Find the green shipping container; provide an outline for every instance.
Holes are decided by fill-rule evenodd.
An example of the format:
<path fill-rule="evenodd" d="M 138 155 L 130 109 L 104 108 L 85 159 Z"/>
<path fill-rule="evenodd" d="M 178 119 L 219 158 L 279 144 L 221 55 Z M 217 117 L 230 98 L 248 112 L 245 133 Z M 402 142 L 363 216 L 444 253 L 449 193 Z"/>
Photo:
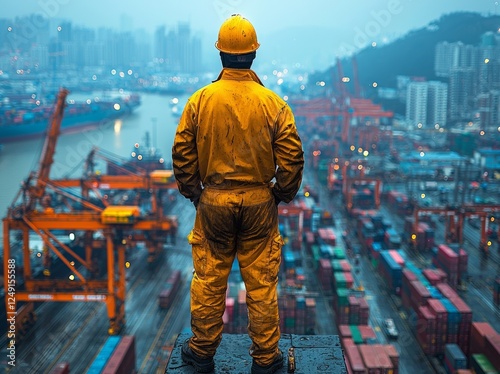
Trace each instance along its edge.
<path fill-rule="evenodd" d="M 320 258 L 320 253 L 319 246 L 317 245 L 313 245 L 311 248 L 312 255 L 313 257 L 314 269 L 317 269 L 318 267 L 319 261 L 321 257 Z"/>
<path fill-rule="evenodd" d="M 473 356 L 472 354 L 471 364 L 471 368 L 474 370 L 476 374 L 498 374 L 498 372 L 493 366 L 486 356 L 482 354 L 474 354 Z"/>
<path fill-rule="evenodd" d="M 337 288 L 336 292 L 337 298 L 337 305 L 342 306 L 348 306 L 349 304 L 348 302 L 349 290 L 344 288 Z"/>
<path fill-rule="evenodd" d="M 346 259 L 346 257 L 344 249 L 340 247 L 334 247 L 333 251 L 334 259 L 339 259 L 337 260 Z"/>
<path fill-rule="evenodd" d="M 342 260 L 340 260 L 335 259 L 331 261 L 332 265 L 333 272 L 343 272 L 343 270 L 342 266 L 340 262 Z"/>
<path fill-rule="evenodd" d="M 336 288 L 343 288 L 347 289 L 347 281 L 343 272 L 338 272 L 334 274 Z"/>
<path fill-rule="evenodd" d="M 356 345 L 365 343 L 363 341 L 362 335 L 357 325 L 349 325 L 353 340 Z"/>

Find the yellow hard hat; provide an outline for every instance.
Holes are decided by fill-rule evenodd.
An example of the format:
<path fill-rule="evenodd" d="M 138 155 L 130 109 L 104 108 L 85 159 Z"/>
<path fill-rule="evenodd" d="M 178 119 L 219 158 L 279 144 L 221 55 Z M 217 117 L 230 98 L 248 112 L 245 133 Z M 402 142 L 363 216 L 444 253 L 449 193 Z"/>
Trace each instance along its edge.
<path fill-rule="evenodd" d="M 256 32 L 252 24 L 245 18 L 238 14 L 234 14 L 221 25 L 215 47 L 222 52 L 237 55 L 250 53 L 256 51 L 260 45 L 257 40 Z"/>

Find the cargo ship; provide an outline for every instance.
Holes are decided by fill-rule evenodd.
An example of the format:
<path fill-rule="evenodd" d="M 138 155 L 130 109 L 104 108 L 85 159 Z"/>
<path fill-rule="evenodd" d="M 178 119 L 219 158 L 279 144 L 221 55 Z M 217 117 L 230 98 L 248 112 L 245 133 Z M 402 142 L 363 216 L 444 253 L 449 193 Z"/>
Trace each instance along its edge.
<path fill-rule="evenodd" d="M 90 99 L 80 102 L 73 100 L 67 100 L 64 117 L 60 127 L 62 133 L 87 127 L 95 126 L 105 121 L 112 120 L 131 113 L 141 104 L 140 96 L 136 94 L 127 94 L 115 97 L 98 98 Z M 52 110 L 52 105 L 46 104 L 42 104 L 34 99 L 28 101 L 10 102 L 5 100 L 0 105 L 0 143 L 12 142 L 40 137 L 44 134 L 48 126 Z"/>

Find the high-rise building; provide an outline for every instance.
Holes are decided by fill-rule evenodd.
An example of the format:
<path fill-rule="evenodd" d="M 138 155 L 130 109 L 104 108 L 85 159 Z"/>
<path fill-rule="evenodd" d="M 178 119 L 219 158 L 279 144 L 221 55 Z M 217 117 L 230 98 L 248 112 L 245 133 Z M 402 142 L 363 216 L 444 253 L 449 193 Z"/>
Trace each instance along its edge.
<path fill-rule="evenodd" d="M 156 29 L 154 36 L 153 58 L 160 60 L 163 59 L 164 62 L 167 58 L 167 41 L 166 30 L 165 26 L 161 26 Z"/>
<path fill-rule="evenodd" d="M 485 93 L 491 90 L 500 89 L 500 44 L 495 36 L 491 31 L 482 35 L 481 42 L 479 49 L 479 93 Z"/>
<path fill-rule="evenodd" d="M 446 126 L 447 118 L 448 89 L 448 85 L 445 83 L 437 81 L 428 81 L 427 108 L 427 118 L 426 122 L 428 126 L 434 126 L 438 125 L 441 127 Z"/>
<path fill-rule="evenodd" d="M 178 73 L 194 73 L 201 70 L 201 39 L 191 35 L 191 30 L 189 24 L 181 23 L 176 30 L 170 30 L 167 34 L 164 26 L 158 28 L 155 33 L 154 44 L 154 57 L 163 62 L 166 70 Z"/>
<path fill-rule="evenodd" d="M 406 115 L 406 120 L 409 126 L 428 127 L 438 125 L 442 127 L 446 125 L 447 117 L 447 99 L 448 91 L 446 83 L 436 81 L 422 82 L 410 82 L 407 88 Z"/>
<path fill-rule="evenodd" d="M 478 48 L 471 45 L 466 45 L 461 42 L 452 43 L 446 42 L 441 42 L 436 45 L 435 54 L 434 68 L 436 76 L 441 77 L 449 77 L 452 69 L 461 68 L 478 68 Z"/>
<path fill-rule="evenodd" d="M 406 114 L 406 119 L 407 123 L 411 126 L 426 125 L 427 109 L 427 105 L 428 87 L 427 82 L 410 82 L 407 87 Z"/>
<path fill-rule="evenodd" d="M 487 129 L 489 128 L 496 132 L 500 121 L 500 90 L 491 90 L 490 92 L 477 95 L 476 100 L 475 107 L 479 116 L 479 121 L 482 128 Z"/>
<path fill-rule="evenodd" d="M 477 90 L 476 70 L 472 68 L 455 68 L 451 70 L 449 78 L 449 119 L 452 120 L 469 119 L 471 116 L 471 112 L 473 109 L 474 100 Z"/>

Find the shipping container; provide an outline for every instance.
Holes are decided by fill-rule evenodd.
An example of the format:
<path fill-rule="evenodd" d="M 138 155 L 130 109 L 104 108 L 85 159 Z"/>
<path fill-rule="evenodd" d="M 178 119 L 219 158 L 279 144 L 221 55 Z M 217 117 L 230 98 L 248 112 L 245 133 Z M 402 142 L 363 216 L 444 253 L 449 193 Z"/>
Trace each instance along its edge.
<path fill-rule="evenodd" d="M 447 325 L 447 334 L 446 343 L 458 343 L 458 333 L 460 320 L 461 316 L 456 307 L 452 304 L 450 300 L 443 298 L 441 302 L 447 311 L 448 322 Z"/>
<path fill-rule="evenodd" d="M 322 228 L 318 228 L 317 235 L 317 239 L 319 243 L 322 243 L 334 246 L 336 245 L 336 235 L 334 231 L 334 228 L 330 227 L 326 227 Z"/>
<path fill-rule="evenodd" d="M 351 333 L 351 338 L 356 345 L 363 344 L 364 342 L 360 331 L 357 325 L 350 325 Z"/>
<path fill-rule="evenodd" d="M 472 322 L 471 326 L 470 343 L 470 354 L 483 354 L 485 350 L 485 336 L 497 334 L 496 330 L 487 322 Z"/>
<path fill-rule="evenodd" d="M 488 359 L 496 370 L 500 372 L 500 334 L 491 334 L 485 336 L 484 354 Z"/>
<path fill-rule="evenodd" d="M 391 344 L 386 344 L 388 345 L 384 345 L 385 350 L 393 365 L 394 369 L 394 374 L 398 374 L 399 370 L 399 354 L 395 346 Z"/>
<path fill-rule="evenodd" d="M 117 336 L 109 336 L 103 346 L 90 366 L 86 374 L 101 374 L 108 361 L 118 345 L 120 341 L 121 337 Z"/>
<path fill-rule="evenodd" d="M 457 344 L 446 344 L 444 350 L 444 362 L 443 362 L 445 369 L 448 374 L 454 374 L 459 369 L 467 369 L 467 359 L 465 355 Z"/>
<path fill-rule="evenodd" d="M 396 294 L 400 293 L 402 278 L 402 268 L 394 258 L 391 252 L 385 250 L 380 253 L 380 260 L 378 268 L 379 273 L 385 281 L 390 291 Z"/>
<path fill-rule="evenodd" d="M 424 269 L 422 272 L 425 277 L 429 282 L 430 284 L 434 286 L 438 284 L 438 283 L 442 283 L 442 278 L 439 272 L 438 274 L 435 269 Z"/>
<path fill-rule="evenodd" d="M 360 298 L 358 298 L 354 296 L 350 296 L 348 297 L 349 309 L 349 324 L 352 325 L 359 325 L 360 321 Z"/>
<path fill-rule="evenodd" d="M 383 345 L 378 344 L 372 345 L 359 345 L 358 347 L 361 357 L 366 368 L 368 374 L 394 374 L 394 368 L 392 363 Z"/>
<path fill-rule="evenodd" d="M 471 368 L 475 374 L 498 374 L 498 372 L 493 366 L 486 356 L 482 354 L 473 354 L 471 357 L 471 362 L 470 364 Z"/>
<path fill-rule="evenodd" d="M 357 325 L 358 329 L 365 344 L 371 344 L 377 341 L 376 333 L 375 332 L 371 326 L 367 325 Z"/>
<path fill-rule="evenodd" d="M 436 353 L 440 354 L 444 353 L 445 346 L 447 342 L 447 337 L 448 315 L 447 310 L 440 300 L 434 299 L 429 299 L 427 304 L 429 310 L 436 318 Z"/>
<path fill-rule="evenodd" d="M 438 283 L 436 286 L 436 287 L 441 293 L 444 297 L 451 300 L 454 299 L 459 298 L 459 296 L 458 294 L 449 284 L 445 283 Z"/>
<path fill-rule="evenodd" d="M 379 344 L 375 344 L 371 346 L 374 348 L 377 357 L 379 368 L 381 373 L 386 374 L 394 374 L 394 370 L 395 368 L 393 362 L 393 361 L 389 355 L 385 345 Z"/>
<path fill-rule="evenodd" d="M 338 327 L 339 335 L 341 339 L 352 338 L 352 333 L 349 325 L 338 325 Z"/>
<path fill-rule="evenodd" d="M 351 339 L 344 339 L 343 342 L 344 349 L 347 360 L 346 364 L 347 364 L 352 374 L 366 374 L 367 372 L 364 364 L 359 352 L 358 348 Z"/>
<path fill-rule="evenodd" d="M 124 336 L 111 356 L 102 373 L 103 374 L 132 374 L 136 372 L 136 361 L 135 340 L 134 336 Z"/>
<path fill-rule="evenodd" d="M 436 324 L 436 317 L 432 314 L 427 306 L 420 306 L 418 309 L 416 324 L 415 329 L 415 334 L 420 345 L 425 354 L 430 355 L 435 355 L 437 350 L 437 345 L 436 341 L 437 337 Z"/>
<path fill-rule="evenodd" d="M 387 249 L 399 249 L 401 246 L 401 241 L 402 243 L 401 237 L 396 231 L 395 229 L 391 228 L 390 228 L 385 231 L 384 236 L 384 243 Z"/>
<path fill-rule="evenodd" d="M 174 270 L 168 279 L 163 289 L 160 293 L 158 297 L 159 308 L 165 309 L 170 307 L 177 294 L 180 285 L 181 279 L 181 274 L 180 270 Z"/>

